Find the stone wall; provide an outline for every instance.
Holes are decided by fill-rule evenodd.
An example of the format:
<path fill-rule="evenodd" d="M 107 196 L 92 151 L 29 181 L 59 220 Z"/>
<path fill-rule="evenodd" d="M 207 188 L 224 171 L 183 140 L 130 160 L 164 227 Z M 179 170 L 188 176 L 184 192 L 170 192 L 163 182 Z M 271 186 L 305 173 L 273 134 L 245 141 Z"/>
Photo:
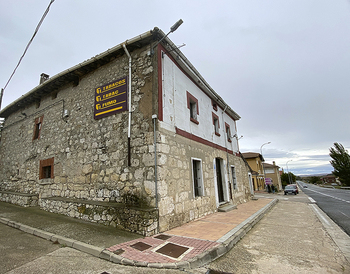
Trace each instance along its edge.
<path fill-rule="evenodd" d="M 127 205 L 121 203 L 90 201 L 79 199 L 74 199 L 55 197 L 44 199 L 40 199 L 39 204 L 41 208 L 49 212 L 61 214 L 91 222 L 117 227 L 117 228 L 140 234 L 144 236 L 150 236 L 157 233 L 158 213 L 156 209 L 152 208 L 141 208 Z"/>
<path fill-rule="evenodd" d="M 160 231 L 165 231 L 193 220 L 200 218 L 217 211 L 217 206 L 215 196 L 215 178 L 213 163 L 214 158 L 220 158 L 226 161 L 229 156 L 229 165 L 234 165 L 236 169 L 237 185 L 237 189 L 232 190 L 233 204 L 239 204 L 248 201 L 251 197 L 249 189 L 248 170 L 242 159 L 236 155 L 228 154 L 224 151 L 196 142 L 163 129 L 162 129 L 158 139 L 157 147 L 159 152 L 158 166 L 158 176 L 159 198 L 160 196 L 159 207 Z M 202 166 L 204 189 L 204 195 L 200 197 L 194 197 L 193 189 L 192 168 L 191 158 L 202 159 Z"/>
<path fill-rule="evenodd" d="M 154 111 L 153 83 L 154 81 L 152 60 L 148 54 L 149 46 L 131 52 L 132 60 L 132 114 L 131 137 L 131 166 L 128 166 L 128 140 L 127 136 L 128 128 L 128 111 L 97 120 L 93 119 L 95 88 L 128 75 L 128 57 L 124 54 L 118 58 L 88 74 L 80 77 L 78 85 L 68 84 L 44 96 L 36 103 L 19 110 L 7 117 L 2 134 L 0 153 L 0 190 L 17 192 L 38 194 L 40 199 L 51 197 L 59 197 L 81 199 L 92 201 L 101 201 L 133 204 L 137 206 L 155 207 L 154 175 L 153 125 L 152 118 Z M 40 161 L 54 157 L 54 178 L 39 179 L 39 167 Z M 35 121 L 39 117 L 43 117 L 42 127 L 38 140 L 33 140 Z M 63 110 L 69 110 L 69 117 L 63 118 Z"/>
<path fill-rule="evenodd" d="M 38 204 L 38 195 L 33 194 L 19 193 L 14 192 L 0 191 L 0 201 L 9 203 L 14 204 L 25 207 L 37 206 Z"/>
<path fill-rule="evenodd" d="M 153 130 L 151 117 L 152 111 L 152 74 L 153 68 L 146 49 L 132 52 L 133 64 L 132 93 L 133 103 L 131 148 L 132 146 L 132 165 L 128 168 L 127 161 L 127 142 L 128 112 L 121 113 L 98 120 L 93 119 L 94 88 L 124 76 L 128 74 L 128 60 L 125 55 L 81 78 L 78 86 L 68 85 L 59 90 L 56 99 L 49 95 L 41 99 L 39 109 L 34 104 L 20 110 L 7 118 L 3 132 L 2 143 L 0 150 L 2 160 L 0 164 L 1 189 L 29 193 L 36 193 L 43 197 L 59 196 L 104 201 L 115 201 L 120 202 L 125 199 L 125 195 L 144 197 L 146 203 L 152 203 L 147 194 L 143 196 L 148 190 L 144 188 L 143 182 L 145 177 L 153 181 L 154 176 L 148 160 L 143 158 L 143 153 L 149 152 L 149 144 L 153 144 Z M 39 161 L 54 157 L 54 178 L 49 180 L 39 180 Z M 41 134 L 39 140 L 33 140 L 34 119 L 43 115 Z M 67 119 L 62 119 L 62 113 L 65 108 L 71 113 Z M 26 113 L 26 117 L 22 116 L 22 112 Z"/>

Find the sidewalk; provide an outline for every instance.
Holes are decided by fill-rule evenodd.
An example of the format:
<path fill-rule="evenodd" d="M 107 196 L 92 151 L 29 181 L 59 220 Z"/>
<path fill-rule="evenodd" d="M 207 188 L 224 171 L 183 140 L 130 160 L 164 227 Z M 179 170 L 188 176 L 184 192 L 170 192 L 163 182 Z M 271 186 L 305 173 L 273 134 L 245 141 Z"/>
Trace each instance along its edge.
<path fill-rule="evenodd" d="M 208 273 L 233 273 L 237 274 L 250 273 L 261 273 L 278 274 L 282 273 L 295 274 L 305 273 L 314 274 L 350 273 L 350 237 L 331 221 L 331 219 L 318 208 L 316 204 L 310 202 L 307 195 L 301 193 L 298 195 L 272 195 L 280 200 L 251 231 L 226 254 L 218 259 L 207 265 L 206 268 L 213 271 Z M 267 196 L 270 194 L 257 194 L 256 197 Z M 324 222 L 328 223 L 326 226 Z"/>
<path fill-rule="evenodd" d="M 64 216 L 43 211 L 38 208 L 25 208 L 0 202 L 0 222 L 2 223 L 62 245 L 74 248 L 109 261 L 125 265 L 144 266 L 159 268 L 184 269 L 193 269 L 208 263 L 226 253 L 277 203 L 277 199 L 264 199 L 253 200 L 237 206 L 237 209 L 227 212 L 218 212 L 155 236 L 142 238 L 140 235 L 119 230 L 112 227 L 108 227 L 82 221 Z"/>

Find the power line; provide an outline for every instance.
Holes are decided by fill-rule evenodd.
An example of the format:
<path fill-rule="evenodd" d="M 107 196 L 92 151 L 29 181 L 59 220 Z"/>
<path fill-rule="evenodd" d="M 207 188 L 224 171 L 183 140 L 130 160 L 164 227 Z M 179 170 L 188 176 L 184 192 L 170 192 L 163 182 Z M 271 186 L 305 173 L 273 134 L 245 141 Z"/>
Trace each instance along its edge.
<path fill-rule="evenodd" d="M 50 7 L 55 0 L 51 0 L 41 19 L 38 24 L 35 30 L 33 35 L 27 45 L 24 51 L 24 52 L 20 58 L 19 61 L 10 77 L 3 89 L 1 89 L 0 100 L 0 108 L 1 110 L 2 96 L 4 91 L 8 85 L 16 71 L 25 55 L 28 49 L 37 33 L 40 27 L 49 11 Z"/>

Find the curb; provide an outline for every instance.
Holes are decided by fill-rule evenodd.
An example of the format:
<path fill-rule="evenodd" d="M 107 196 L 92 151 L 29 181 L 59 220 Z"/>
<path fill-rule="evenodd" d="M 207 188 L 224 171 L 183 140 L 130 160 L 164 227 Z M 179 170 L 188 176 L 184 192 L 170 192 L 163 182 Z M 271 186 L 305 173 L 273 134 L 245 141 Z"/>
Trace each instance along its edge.
<path fill-rule="evenodd" d="M 342 228 L 339 227 L 321 208 L 319 208 L 317 204 L 309 204 L 313 211 L 316 216 L 322 224 L 325 229 L 334 242 L 336 244 L 343 254 L 350 264 L 350 236 L 347 235 Z"/>
<path fill-rule="evenodd" d="M 98 247 L 75 240 L 51 233 L 25 225 L 6 218 L 0 218 L 0 223 L 4 224 L 41 238 L 73 248 L 80 251 L 105 260 L 118 264 L 132 266 L 143 267 L 186 270 L 198 268 L 209 263 L 225 254 L 232 249 L 235 244 L 246 235 L 251 228 L 262 219 L 265 214 L 278 202 L 278 199 L 274 199 L 268 204 L 248 218 L 217 241 L 220 245 L 206 251 L 187 261 L 181 261 L 173 263 L 150 263 L 131 260 L 115 254 L 103 248 Z"/>

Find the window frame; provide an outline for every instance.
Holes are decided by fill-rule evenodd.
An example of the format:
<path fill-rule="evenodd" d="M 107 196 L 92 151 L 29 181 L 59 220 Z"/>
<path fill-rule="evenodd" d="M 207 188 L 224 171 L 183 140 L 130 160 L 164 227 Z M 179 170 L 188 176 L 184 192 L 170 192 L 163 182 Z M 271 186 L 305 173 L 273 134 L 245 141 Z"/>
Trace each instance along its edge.
<path fill-rule="evenodd" d="M 225 131 L 227 139 L 227 141 L 231 143 L 232 142 L 231 133 L 230 125 L 229 124 L 225 122 Z"/>
<path fill-rule="evenodd" d="M 43 122 L 44 115 L 41 116 L 35 119 L 34 125 L 33 136 L 32 140 L 34 141 L 35 140 L 39 140 L 41 135 L 41 131 Z"/>
<path fill-rule="evenodd" d="M 203 175 L 203 170 L 202 159 L 196 158 L 191 158 L 192 178 L 192 186 L 193 196 L 194 198 L 201 197 L 205 196 L 204 186 Z M 197 175 L 197 179 L 199 179 L 199 183 L 198 184 L 198 180 L 196 183 L 195 173 L 199 175 L 199 178 Z M 199 174 L 195 170 L 198 166 L 199 164 Z M 198 185 L 197 187 L 195 186 Z M 196 190 L 197 188 L 197 192 Z"/>
<path fill-rule="evenodd" d="M 191 121 L 198 125 L 199 123 L 198 119 L 199 111 L 198 99 L 191 94 L 187 91 L 186 90 L 187 100 L 187 107 L 190 111 L 190 121 Z"/>
<path fill-rule="evenodd" d="M 43 160 L 40 160 L 39 171 L 39 180 L 46 179 L 53 179 L 54 177 L 54 157 L 51 158 Z M 45 172 L 47 167 L 50 167 L 50 177 L 46 177 L 46 172 Z"/>
<path fill-rule="evenodd" d="M 219 136 L 219 137 L 221 136 L 219 132 L 220 128 L 220 123 L 219 118 L 216 114 L 212 112 L 212 120 L 213 122 L 215 135 Z"/>

